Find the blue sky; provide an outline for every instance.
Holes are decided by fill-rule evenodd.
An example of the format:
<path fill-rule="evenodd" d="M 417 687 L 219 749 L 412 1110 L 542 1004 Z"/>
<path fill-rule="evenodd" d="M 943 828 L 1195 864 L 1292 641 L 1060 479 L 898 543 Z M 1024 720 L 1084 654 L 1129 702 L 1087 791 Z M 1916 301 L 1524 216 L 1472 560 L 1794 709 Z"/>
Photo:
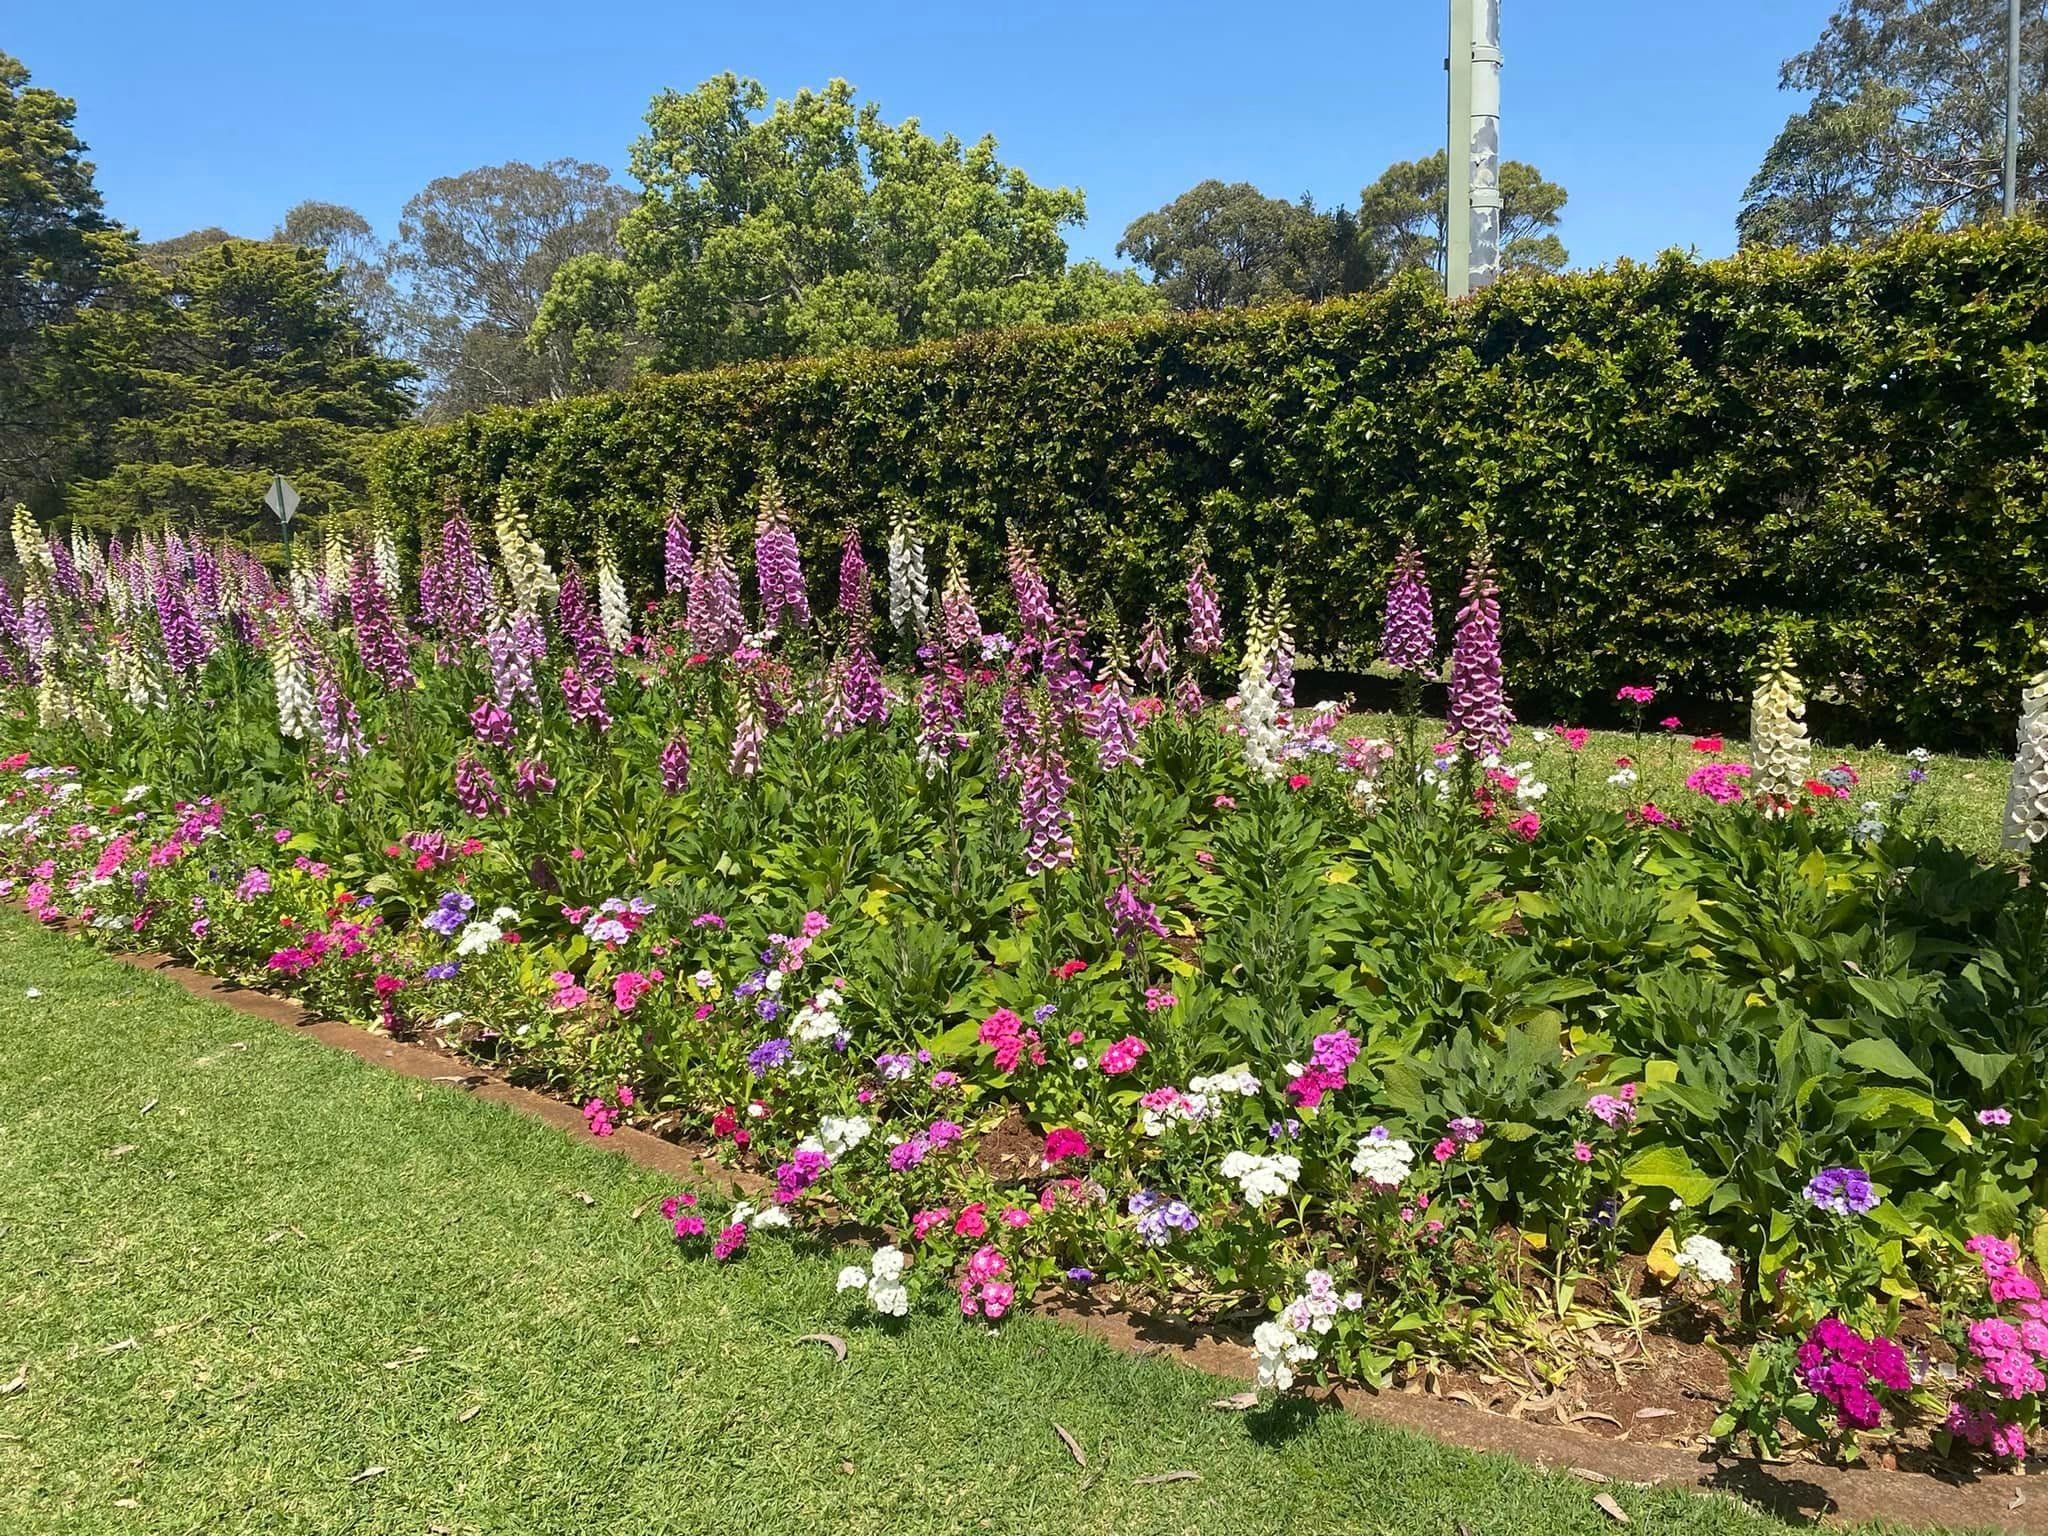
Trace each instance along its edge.
<path fill-rule="evenodd" d="M 1076 255 L 1110 259 L 1124 224 L 1207 176 L 1255 181 L 1267 194 L 1347 202 L 1390 161 L 1425 154 L 1443 141 L 1445 8 L 1438 0 L 1142 5 L 1059 3 L 821 5 L 802 0 L 745 4 L 440 0 L 274 0 L 262 5 L 113 3 L 15 8 L 0 46 L 24 59 L 38 83 L 75 97 L 109 211 L 154 240 L 208 225 L 264 235 L 291 203 L 311 197 L 355 205 L 388 237 L 404 200 L 431 178 L 495 161 L 573 156 L 622 168 L 649 96 L 731 68 L 782 96 L 840 74 L 895 121 L 914 114 L 934 133 L 996 134 L 1005 157 L 1040 181 L 1084 188 L 1091 218 L 1072 240 Z M 1730 251 L 1739 194 L 1794 100 L 1775 89 L 1778 63 L 1819 36 L 1831 0 L 1724 0 L 1685 6 L 1630 0 L 1503 0 L 1503 152 L 1565 183 L 1571 194 L 1562 233 L 1577 265 L 1689 246 L 1709 256 Z"/>

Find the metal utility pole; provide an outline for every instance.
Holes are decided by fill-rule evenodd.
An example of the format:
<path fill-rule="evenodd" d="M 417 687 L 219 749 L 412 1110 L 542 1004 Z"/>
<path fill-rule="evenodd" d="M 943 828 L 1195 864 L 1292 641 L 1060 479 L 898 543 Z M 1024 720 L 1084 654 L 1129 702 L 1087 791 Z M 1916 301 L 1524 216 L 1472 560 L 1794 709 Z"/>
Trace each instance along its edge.
<path fill-rule="evenodd" d="M 1447 197 L 1444 261 L 1445 293 L 1451 300 L 1466 296 L 1470 290 L 1472 206 L 1472 165 L 1469 151 L 1472 105 L 1473 0 L 1449 0 L 1449 42 L 1446 64 L 1448 79 L 1448 111 L 1446 149 Z"/>
<path fill-rule="evenodd" d="M 2008 221 L 2017 213 L 2017 188 L 2020 123 L 2021 79 L 2020 57 L 2022 24 L 2022 0 L 2009 0 L 2008 57 L 2005 123 L 2005 146 L 2003 212 Z"/>
<path fill-rule="evenodd" d="M 1501 52 L 1499 44 L 1499 0 L 1449 0 L 1446 247 L 1445 276 L 1446 294 L 1455 299 L 1490 284 L 1499 276 L 1502 207 L 1499 183 L 1499 137 Z"/>
<path fill-rule="evenodd" d="M 1501 52 L 1500 45 L 1500 0 L 1472 0 L 1473 16 L 1470 143 L 1471 189 L 1470 286 L 1475 289 L 1486 287 L 1499 278 L 1502 210 L 1499 149 Z"/>

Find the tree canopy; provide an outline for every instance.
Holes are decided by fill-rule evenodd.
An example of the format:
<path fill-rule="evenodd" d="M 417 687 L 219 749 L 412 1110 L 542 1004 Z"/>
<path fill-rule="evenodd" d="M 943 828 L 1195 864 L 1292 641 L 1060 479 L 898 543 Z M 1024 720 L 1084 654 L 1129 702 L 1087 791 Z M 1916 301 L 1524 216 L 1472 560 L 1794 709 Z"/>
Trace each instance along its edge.
<path fill-rule="evenodd" d="M 1086 218 L 1079 190 L 1043 187 L 998 159 L 995 140 L 932 139 L 914 118 L 892 127 L 872 102 L 856 106 L 853 87 L 840 79 L 769 107 L 759 83 L 726 73 L 685 94 L 667 90 L 654 99 L 629 163 L 644 196 L 619 226 L 620 257 L 604 271 L 587 262 L 560 276 L 532 339 L 538 348 L 561 345 L 587 360 L 599 357 L 624 293 L 656 369 L 677 370 L 741 359 L 831 352 L 849 347 L 903 344 L 994 325 L 1067 320 L 1156 307 L 1158 297 L 1133 274 L 1113 274 L 1090 262 L 1069 267 L 1063 231 Z"/>
<path fill-rule="evenodd" d="M 1360 241 L 1354 215 L 1342 208 L 1320 211 L 1306 194 L 1296 203 L 1266 196 L 1250 183 L 1227 184 L 1213 179 L 1201 182 L 1166 205 L 1131 222 L 1116 250 L 1149 272 L 1164 302 L 1178 310 L 1221 309 L 1295 297 L 1317 299 L 1368 288 L 1382 274 L 1379 254 Z"/>
<path fill-rule="evenodd" d="M 1446 153 L 1441 150 L 1420 160 L 1392 164 L 1376 181 L 1361 190 L 1357 219 L 1361 236 L 1383 251 L 1389 272 L 1422 268 L 1442 273 L 1446 253 L 1449 197 Z M 1561 271 L 1568 262 L 1568 252 L 1555 232 L 1569 195 L 1561 185 L 1546 180 L 1534 165 L 1506 160 L 1500 165 L 1501 218 L 1501 263 L 1504 271 Z"/>
<path fill-rule="evenodd" d="M 1814 47 L 1784 62 L 1780 88 L 1812 95 L 1806 109 L 1789 117 L 1749 186 L 1736 224 L 1743 244 L 1813 247 L 1834 243 L 1869 243 L 1926 218 L 1948 227 L 1991 218 L 2002 206 L 2008 0 L 1845 0 Z M 2023 20 L 2020 187 L 2027 201 L 2038 196 L 2048 172 L 2048 102 L 2048 26 L 2041 0 L 2029 0 Z"/>

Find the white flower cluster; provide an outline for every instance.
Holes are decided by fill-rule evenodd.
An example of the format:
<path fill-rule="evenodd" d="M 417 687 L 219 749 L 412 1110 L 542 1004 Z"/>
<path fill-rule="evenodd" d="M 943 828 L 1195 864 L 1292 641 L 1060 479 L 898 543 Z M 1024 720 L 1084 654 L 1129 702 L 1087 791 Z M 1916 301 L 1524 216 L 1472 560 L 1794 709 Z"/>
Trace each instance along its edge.
<path fill-rule="evenodd" d="M 288 738 L 304 741 L 319 727 L 315 698 L 308 679 L 304 658 L 290 635 L 279 636 L 269 650 L 281 734 Z M 109 669 L 111 677 L 114 656 L 122 654 L 126 648 L 118 647 L 109 652 Z"/>
<path fill-rule="evenodd" d="M 2022 852 L 2048 841 L 2048 667 L 2043 668 L 2025 686 L 2017 735 L 2017 749 L 2001 838 L 2006 848 Z"/>
<path fill-rule="evenodd" d="M 871 1121 L 861 1115 L 846 1117 L 828 1115 L 821 1118 L 816 1135 L 800 1144 L 801 1148 L 819 1151 L 835 1161 L 867 1138 L 872 1129 Z"/>
<path fill-rule="evenodd" d="M 1278 778 L 1282 770 L 1285 735 L 1279 726 L 1280 698 L 1271 663 L 1280 646 L 1284 627 L 1277 588 L 1265 605 L 1252 614 L 1238 687 L 1238 722 L 1244 736 L 1246 765 L 1268 781 Z"/>
<path fill-rule="evenodd" d="M 454 952 L 459 956 L 473 956 L 483 953 L 502 939 L 507 924 L 516 924 L 519 919 L 518 910 L 507 906 L 495 908 L 488 918 L 473 919 L 461 930 Z"/>
<path fill-rule="evenodd" d="M 495 527 L 501 562 L 519 611 L 529 614 L 539 614 L 545 601 L 552 598 L 558 590 L 558 579 L 545 560 L 545 552 L 531 534 L 526 519 L 519 506 L 517 491 L 509 479 L 501 483 Z"/>
<path fill-rule="evenodd" d="M 1199 1076 L 1190 1080 L 1189 1087 L 1191 1094 L 1209 1099 L 1217 1099 L 1234 1096 L 1249 1098 L 1258 1096 L 1264 1089 L 1260 1079 L 1244 1068 L 1240 1067 L 1208 1076 Z"/>
<path fill-rule="evenodd" d="M 890 623 L 899 633 L 922 639 L 928 623 L 929 597 L 925 547 L 912 519 L 901 513 L 892 521 L 887 546 L 888 604 Z"/>
<path fill-rule="evenodd" d="M 1257 1211 L 1267 1199 L 1283 1195 L 1299 1180 L 1300 1160 L 1289 1154 L 1260 1154 L 1233 1150 L 1222 1159 L 1220 1171 L 1224 1178 L 1237 1182 L 1246 1204 Z"/>
<path fill-rule="evenodd" d="M 1258 1387 L 1286 1392 L 1295 1382 L 1294 1367 L 1317 1358 L 1318 1348 L 1310 1336 L 1328 1334 L 1339 1311 L 1359 1311 L 1363 1298 L 1356 1290 L 1338 1294 L 1333 1278 L 1322 1270 L 1310 1270 L 1304 1278 L 1304 1291 L 1282 1308 L 1276 1319 L 1260 1325 L 1254 1332 Z"/>
<path fill-rule="evenodd" d="M 1789 645 L 1781 634 L 1767 653 L 1752 703 L 1751 738 L 1755 772 L 1754 785 L 1757 792 L 1788 800 L 1798 795 L 1809 772 L 1811 749 L 1804 720 L 1805 704 L 1802 686 L 1793 670 Z"/>
<path fill-rule="evenodd" d="M 902 1278 L 908 1262 L 906 1254 L 892 1245 L 885 1245 L 876 1250 L 867 1266 L 849 1265 L 841 1269 L 837 1281 L 837 1290 L 841 1292 L 864 1289 L 875 1310 L 883 1315 L 900 1317 L 907 1314 L 909 1306 L 907 1288 Z"/>
<path fill-rule="evenodd" d="M 600 626 L 608 645 L 615 651 L 623 648 L 631 634 L 627 593 L 611 548 L 607 544 L 600 549 L 596 580 Z"/>
<path fill-rule="evenodd" d="M 1412 1144 L 1404 1139 L 1392 1137 L 1384 1126 L 1379 1126 L 1360 1140 L 1351 1163 L 1352 1170 L 1377 1188 L 1392 1189 L 1403 1183 L 1413 1167 L 1416 1155 Z"/>
<path fill-rule="evenodd" d="M 1162 1136 L 1171 1125 L 1186 1123 L 1197 1123 L 1210 1117 L 1215 1111 L 1208 1095 L 1199 1092 L 1183 1093 L 1173 1089 L 1146 1095 L 1150 1103 L 1141 1103 L 1140 1114 L 1141 1128 L 1146 1136 L 1154 1138 Z"/>
<path fill-rule="evenodd" d="M 1681 1272 L 1693 1275 L 1710 1285 L 1729 1285 L 1735 1281 L 1735 1267 L 1723 1246 L 1713 1239 L 1702 1235 L 1695 1235 L 1687 1239 L 1680 1247 L 1675 1257 L 1675 1263 Z"/>
<path fill-rule="evenodd" d="M 784 1206 L 774 1204 L 758 1209 L 750 1203 L 742 1202 L 732 1209 L 729 1225 L 742 1225 L 754 1230 L 792 1227 L 792 1219 Z"/>
<path fill-rule="evenodd" d="M 844 994 L 829 986 L 822 989 L 796 1011 L 792 1019 L 791 1031 L 793 1038 L 809 1044 L 829 1040 L 840 1034 L 839 1012 L 844 1004 Z M 778 991 L 780 972 L 771 972 L 768 981 Z"/>

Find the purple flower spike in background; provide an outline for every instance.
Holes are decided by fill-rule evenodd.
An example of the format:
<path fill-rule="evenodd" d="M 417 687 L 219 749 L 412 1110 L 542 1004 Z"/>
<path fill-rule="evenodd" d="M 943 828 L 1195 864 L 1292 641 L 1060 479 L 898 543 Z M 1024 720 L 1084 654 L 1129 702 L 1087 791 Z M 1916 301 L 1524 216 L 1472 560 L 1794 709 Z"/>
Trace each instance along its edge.
<path fill-rule="evenodd" d="M 1500 642 L 1500 612 L 1487 549 L 1481 548 L 1467 577 L 1454 641 L 1449 688 L 1449 725 L 1474 757 L 1496 756 L 1507 748 L 1513 720 L 1504 687 Z"/>
<path fill-rule="evenodd" d="M 1422 674 L 1433 673 L 1435 663 L 1434 613 L 1422 558 L 1411 536 L 1405 539 L 1396 561 L 1387 596 L 1380 645 L 1381 660 L 1400 670 Z"/>
<path fill-rule="evenodd" d="M 778 483 L 772 472 L 763 478 L 755 546 L 761 624 L 764 629 L 781 630 L 789 620 L 798 626 L 809 625 L 811 616 L 801 568 L 798 544 Z"/>
<path fill-rule="evenodd" d="M 672 506 L 667 513 L 664 528 L 664 584 L 667 595 L 681 599 L 686 599 L 692 576 L 694 558 L 689 532 L 679 510 Z"/>
<path fill-rule="evenodd" d="M 1205 554 L 1198 548 L 1192 562 L 1186 584 L 1189 624 L 1188 651 L 1197 656 L 1213 655 L 1221 651 L 1224 643 L 1216 581 L 1207 568 Z"/>

